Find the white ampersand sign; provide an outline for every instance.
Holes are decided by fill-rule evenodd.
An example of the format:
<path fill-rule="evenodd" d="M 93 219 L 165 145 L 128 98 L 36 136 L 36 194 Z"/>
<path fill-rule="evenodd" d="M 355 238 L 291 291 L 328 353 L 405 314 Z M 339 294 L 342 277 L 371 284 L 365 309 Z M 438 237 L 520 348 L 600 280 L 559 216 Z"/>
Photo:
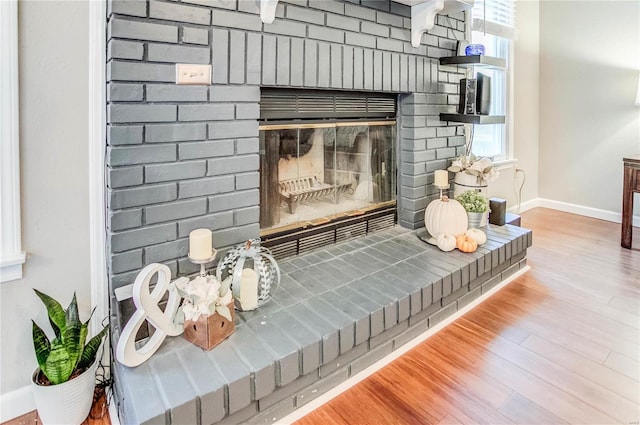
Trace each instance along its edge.
<path fill-rule="evenodd" d="M 138 366 L 150 358 L 158 349 L 167 336 L 177 336 L 184 332 L 183 325 L 175 322 L 176 312 L 180 303 L 180 298 L 175 289 L 175 283 L 189 279 L 184 277 L 172 282 L 170 269 L 166 265 L 154 263 L 147 266 L 139 273 L 133 285 L 133 299 L 136 309 L 124 328 L 119 338 L 116 350 L 116 357 L 119 362 L 130 367 Z M 136 350 L 135 338 L 138 331 L 145 321 L 149 321 L 155 329 L 154 333 L 142 347 Z M 168 290 L 169 292 L 168 302 L 164 312 L 157 305 Z M 154 289 L 150 292 L 150 284 L 152 277 L 157 274 L 157 282 Z"/>

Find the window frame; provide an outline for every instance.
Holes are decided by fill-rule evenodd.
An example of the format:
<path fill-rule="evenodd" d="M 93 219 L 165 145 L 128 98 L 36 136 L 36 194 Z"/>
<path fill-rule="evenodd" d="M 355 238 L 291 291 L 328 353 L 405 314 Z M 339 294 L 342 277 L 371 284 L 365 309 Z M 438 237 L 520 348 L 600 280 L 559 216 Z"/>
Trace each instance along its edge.
<path fill-rule="evenodd" d="M 513 64 L 514 62 L 515 42 L 517 33 L 515 29 L 505 30 L 499 25 L 495 25 L 497 31 L 486 31 L 486 33 L 502 38 L 508 41 L 508 48 L 506 62 L 504 70 L 505 76 L 505 123 L 500 125 L 504 125 L 504 139 L 502 142 L 502 152 L 492 157 L 497 165 L 514 162 L 514 142 L 513 138 L 514 130 L 514 100 L 513 96 L 514 70 Z M 466 30 L 467 38 L 473 43 L 472 35 L 474 31 L 482 32 L 480 28 L 474 28 L 473 19 L 473 8 L 467 12 Z M 487 22 L 487 28 L 493 28 L 490 22 Z"/>
<path fill-rule="evenodd" d="M 0 201 L 2 205 L 0 216 L 0 231 L 2 235 L 0 249 L 0 283 L 21 279 L 23 275 L 22 265 L 26 260 L 26 254 L 22 250 L 21 235 L 20 178 L 19 131 L 18 27 L 18 7 L 17 0 L 0 1 L 0 94 L 0 126 L 1 130 L 0 157 Z"/>

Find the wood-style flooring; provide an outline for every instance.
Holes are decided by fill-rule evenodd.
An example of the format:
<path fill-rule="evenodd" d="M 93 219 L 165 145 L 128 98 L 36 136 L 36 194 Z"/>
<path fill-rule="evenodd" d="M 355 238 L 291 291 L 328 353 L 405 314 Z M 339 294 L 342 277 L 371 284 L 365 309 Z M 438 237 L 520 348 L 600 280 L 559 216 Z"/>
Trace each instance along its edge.
<path fill-rule="evenodd" d="M 298 421 L 295 425 L 390 424 L 615 424 L 639 424 L 640 417 L 640 229 L 634 227 L 634 249 L 620 248 L 620 224 L 603 221 L 541 208 L 522 213 L 522 226 L 533 230 L 533 246 L 528 251 L 528 264 L 533 268 L 471 311 L 395 361 Z"/>
<path fill-rule="evenodd" d="M 640 418 L 640 229 L 634 228 L 634 249 L 628 250 L 620 247 L 620 224 L 539 208 L 522 213 L 523 226 L 534 230 L 534 244 L 528 251 L 528 264 L 533 268 L 471 311 L 397 360 L 298 421 L 295 425 L 490 424 L 611 424 L 639 424 Z M 39 423 L 33 412 L 7 423 L 12 425 Z M 109 425 L 108 413 L 102 420 L 84 422 L 88 425 Z"/>

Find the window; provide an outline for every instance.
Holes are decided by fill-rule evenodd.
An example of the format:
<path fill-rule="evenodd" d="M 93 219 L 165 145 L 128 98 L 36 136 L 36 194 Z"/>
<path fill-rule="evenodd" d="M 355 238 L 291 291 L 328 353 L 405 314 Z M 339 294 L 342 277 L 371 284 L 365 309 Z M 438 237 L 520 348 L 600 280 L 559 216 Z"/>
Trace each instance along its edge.
<path fill-rule="evenodd" d="M 512 73 L 512 61 L 514 30 L 513 26 L 514 16 L 514 9 L 513 0 L 476 0 L 472 10 L 471 37 L 472 43 L 485 45 L 485 55 L 505 59 L 506 65 L 505 69 L 499 69 L 487 68 L 475 69 L 475 73 L 481 72 L 491 78 L 491 97 L 492 101 L 490 115 L 506 115 L 506 124 L 474 125 L 473 136 L 473 153 L 479 156 L 488 156 L 498 160 L 510 159 L 509 138 L 510 129 L 509 124 L 511 113 L 509 98 Z"/>
<path fill-rule="evenodd" d="M 0 205 L 0 282 L 5 282 L 22 278 L 22 265 L 25 261 L 25 255 L 21 248 L 19 164 L 18 105 L 18 37 L 17 0 L 0 1 Z"/>

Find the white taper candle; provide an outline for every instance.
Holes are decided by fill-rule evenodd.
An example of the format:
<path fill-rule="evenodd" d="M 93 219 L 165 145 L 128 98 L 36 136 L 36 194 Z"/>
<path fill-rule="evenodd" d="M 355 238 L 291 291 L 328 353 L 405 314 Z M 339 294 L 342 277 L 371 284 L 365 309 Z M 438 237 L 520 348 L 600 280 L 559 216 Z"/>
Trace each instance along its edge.
<path fill-rule="evenodd" d="M 190 232 L 189 237 L 189 258 L 196 260 L 205 260 L 211 258 L 213 253 L 212 244 L 212 232 L 208 229 L 197 229 Z"/>
<path fill-rule="evenodd" d="M 448 171 L 446 170 L 436 170 L 434 174 L 434 185 L 437 186 L 446 186 L 449 184 L 448 181 Z"/>
<path fill-rule="evenodd" d="M 257 273 L 252 269 L 244 268 L 241 275 L 240 292 L 240 302 L 243 310 L 252 310 L 256 308 L 258 304 L 258 282 L 259 278 Z"/>

